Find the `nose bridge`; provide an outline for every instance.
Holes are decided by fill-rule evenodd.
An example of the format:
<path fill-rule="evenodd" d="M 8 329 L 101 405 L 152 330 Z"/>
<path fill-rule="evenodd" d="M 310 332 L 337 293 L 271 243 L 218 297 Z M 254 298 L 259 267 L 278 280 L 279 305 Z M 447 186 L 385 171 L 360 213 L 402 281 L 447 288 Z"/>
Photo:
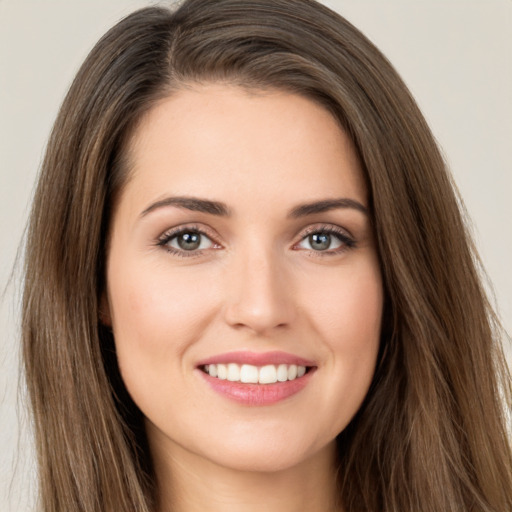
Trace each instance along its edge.
<path fill-rule="evenodd" d="M 282 258 L 271 244 L 264 244 L 256 242 L 246 245 L 244 250 L 237 251 L 233 256 L 232 266 L 228 272 L 229 276 L 226 310 L 226 320 L 230 325 L 238 327 L 245 327 L 255 332 L 261 333 L 277 327 L 282 327 L 290 323 L 293 313 L 292 301 L 287 284 L 287 272 Z"/>

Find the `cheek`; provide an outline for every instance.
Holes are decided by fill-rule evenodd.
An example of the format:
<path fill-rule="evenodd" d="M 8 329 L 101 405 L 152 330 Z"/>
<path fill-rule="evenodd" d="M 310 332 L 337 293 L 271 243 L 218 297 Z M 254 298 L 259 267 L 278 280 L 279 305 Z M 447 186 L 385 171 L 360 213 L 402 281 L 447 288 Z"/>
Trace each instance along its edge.
<path fill-rule="evenodd" d="M 158 389 L 162 383 L 158 381 L 159 376 L 177 376 L 182 372 L 183 358 L 187 350 L 200 336 L 215 311 L 216 298 L 211 287 L 203 293 L 197 293 L 201 283 L 200 276 L 192 277 L 187 272 L 176 272 L 171 275 L 167 269 L 157 263 L 153 264 L 125 266 L 112 269 L 109 275 L 109 298 L 117 356 L 122 376 L 129 391 L 136 395 L 137 389 Z"/>
<path fill-rule="evenodd" d="M 308 301 L 311 314 L 311 318 L 315 325 L 315 329 L 322 333 L 331 350 L 346 350 L 350 352 L 357 352 L 363 349 L 374 350 L 375 340 L 380 339 L 381 320 L 383 304 L 383 293 L 380 272 L 377 264 L 372 258 L 357 265 L 339 269 L 339 272 L 333 273 L 323 280 L 323 286 L 309 286 Z"/>
<path fill-rule="evenodd" d="M 125 271 L 120 269 L 109 276 L 109 294 L 114 327 L 125 337 L 140 341 L 146 349 L 149 342 L 156 341 L 161 337 L 169 344 L 169 339 L 173 339 L 179 344 L 186 333 L 192 336 L 196 326 L 201 323 L 215 299 L 207 289 L 204 293 L 198 293 L 202 283 L 201 276 L 183 272 L 172 272 L 157 263 L 156 265 L 133 266 Z"/>
<path fill-rule="evenodd" d="M 359 275 L 355 273 L 351 279 L 346 279 L 345 288 L 338 298 L 339 304 L 338 314 L 332 313 L 334 318 L 331 324 L 331 338 L 333 342 L 332 349 L 341 355 L 340 359 L 344 364 L 346 373 L 354 383 L 359 382 L 362 388 L 368 387 L 372 379 L 379 347 L 383 304 L 383 294 L 380 273 L 373 269 Z"/>
<path fill-rule="evenodd" d="M 330 435 L 335 436 L 345 428 L 360 407 L 367 393 L 373 377 L 379 348 L 383 299 L 382 283 L 377 265 L 366 265 L 359 268 L 341 269 L 338 275 L 326 282 L 322 293 L 317 291 L 310 295 L 310 320 L 325 353 L 328 370 L 325 374 L 329 381 L 324 383 L 324 392 L 317 403 L 331 419 L 329 423 Z"/>

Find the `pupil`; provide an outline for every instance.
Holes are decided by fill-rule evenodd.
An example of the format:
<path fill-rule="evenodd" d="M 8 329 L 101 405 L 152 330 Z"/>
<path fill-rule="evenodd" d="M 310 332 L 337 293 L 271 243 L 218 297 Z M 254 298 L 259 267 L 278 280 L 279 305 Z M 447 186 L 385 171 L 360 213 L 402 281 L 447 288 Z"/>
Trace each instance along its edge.
<path fill-rule="evenodd" d="M 180 248 L 184 250 L 192 250 L 197 249 L 200 245 L 200 239 L 201 235 L 198 233 L 194 233 L 190 232 L 188 233 L 184 233 L 179 236 L 177 241 Z"/>
<path fill-rule="evenodd" d="M 331 239 L 331 235 L 324 233 L 317 233 L 309 236 L 309 240 L 312 248 L 316 250 L 320 250 L 320 251 L 328 249 L 330 245 Z"/>

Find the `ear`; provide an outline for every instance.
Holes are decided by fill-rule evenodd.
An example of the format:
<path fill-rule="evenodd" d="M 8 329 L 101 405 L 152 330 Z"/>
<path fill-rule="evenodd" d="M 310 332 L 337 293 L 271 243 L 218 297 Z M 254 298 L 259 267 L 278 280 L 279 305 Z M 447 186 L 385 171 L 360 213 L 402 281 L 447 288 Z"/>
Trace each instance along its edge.
<path fill-rule="evenodd" d="M 106 291 L 103 291 L 100 297 L 99 304 L 98 318 L 99 316 L 99 322 L 103 325 L 107 327 L 112 327 L 112 323 L 111 319 L 110 308 L 108 298 Z"/>

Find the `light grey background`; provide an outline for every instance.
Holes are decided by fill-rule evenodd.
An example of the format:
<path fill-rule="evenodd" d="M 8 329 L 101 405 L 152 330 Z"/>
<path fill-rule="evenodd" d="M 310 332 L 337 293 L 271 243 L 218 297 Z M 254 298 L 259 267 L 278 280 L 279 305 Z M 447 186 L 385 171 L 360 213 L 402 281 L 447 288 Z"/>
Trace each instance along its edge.
<path fill-rule="evenodd" d="M 326 4 L 340 12 L 372 39 L 394 64 L 416 97 L 440 144 L 455 177 L 473 223 L 476 240 L 492 283 L 503 322 L 508 331 L 512 332 L 512 200 L 512 0 L 325 0 Z M 36 175 L 51 125 L 72 78 L 93 44 L 113 23 L 136 8 L 152 2 L 136 0 L 0 0 L 0 289 L 6 286 L 21 239 Z M 9 512 L 29 510 L 34 488 L 34 463 L 23 400 L 17 402 L 18 382 L 18 321 L 19 283 L 14 279 L 0 305 L 0 510 Z"/>

